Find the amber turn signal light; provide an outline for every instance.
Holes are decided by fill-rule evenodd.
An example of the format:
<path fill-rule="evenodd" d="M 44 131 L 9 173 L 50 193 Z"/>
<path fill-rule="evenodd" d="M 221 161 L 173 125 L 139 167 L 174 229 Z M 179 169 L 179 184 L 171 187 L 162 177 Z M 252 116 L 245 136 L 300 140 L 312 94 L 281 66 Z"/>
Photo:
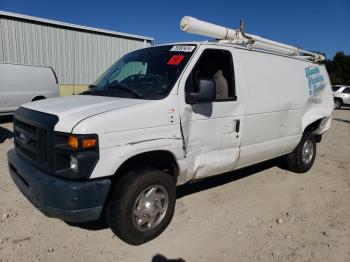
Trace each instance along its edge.
<path fill-rule="evenodd" d="M 78 149 L 78 138 L 75 136 L 69 136 L 68 140 L 68 144 L 71 148 L 76 149 Z"/>
<path fill-rule="evenodd" d="M 96 138 L 86 138 L 88 139 L 83 139 L 82 142 L 82 148 L 91 148 L 96 146 Z"/>
<path fill-rule="evenodd" d="M 79 139 L 75 136 L 71 135 L 68 139 L 68 144 L 71 148 L 76 150 L 77 149 L 78 149 L 80 145 L 80 147 L 85 149 L 90 148 L 91 148 L 95 147 L 97 143 L 97 139 L 95 138 L 84 138 L 80 139 L 81 142 L 79 146 Z"/>

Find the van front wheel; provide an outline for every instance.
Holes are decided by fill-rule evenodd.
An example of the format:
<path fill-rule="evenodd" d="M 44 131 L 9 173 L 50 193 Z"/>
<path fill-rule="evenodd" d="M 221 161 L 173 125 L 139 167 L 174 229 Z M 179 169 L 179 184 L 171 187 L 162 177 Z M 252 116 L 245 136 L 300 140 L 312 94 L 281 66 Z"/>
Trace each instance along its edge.
<path fill-rule="evenodd" d="M 162 233 L 170 223 L 174 213 L 176 198 L 176 187 L 173 178 L 168 174 L 160 170 L 133 170 L 124 175 L 116 185 L 110 202 L 107 208 L 107 218 L 112 231 L 120 238 L 129 244 L 134 245 L 140 245 L 153 239 Z"/>
<path fill-rule="evenodd" d="M 308 171 L 312 166 L 314 162 L 316 154 L 316 142 L 315 138 L 311 132 L 305 132 L 303 135 L 301 140 L 298 145 L 294 150 L 294 151 L 287 155 L 286 159 L 287 161 L 287 166 L 289 170 L 298 173 L 304 173 Z"/>

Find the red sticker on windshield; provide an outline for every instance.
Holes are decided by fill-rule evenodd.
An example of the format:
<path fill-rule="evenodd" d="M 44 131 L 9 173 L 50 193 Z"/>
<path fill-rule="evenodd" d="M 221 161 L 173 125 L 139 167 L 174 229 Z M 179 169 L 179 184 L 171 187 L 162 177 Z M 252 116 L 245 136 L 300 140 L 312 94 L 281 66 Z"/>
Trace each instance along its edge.
<path fill-rule="evenodd" d="M 184 58 L 186 56 L 182 55 L 173 55 L 169 60 L 167 63 L 169 65 L 179 65 Z"/>

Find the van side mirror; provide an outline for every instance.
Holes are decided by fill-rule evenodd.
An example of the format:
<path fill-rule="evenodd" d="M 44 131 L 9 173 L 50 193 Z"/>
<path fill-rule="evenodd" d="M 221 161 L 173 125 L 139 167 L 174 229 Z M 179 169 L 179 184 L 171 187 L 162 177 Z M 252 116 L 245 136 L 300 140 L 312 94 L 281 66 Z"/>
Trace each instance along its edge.
<path fill-rule="evenodd" d="M 212 102 L 216 100 L 216 82 L 213 80 L 203 79 L 199 79 L 198 84 L 198 90 L 199 91 L 190 93 L 190 104 L 203 103 L 207 103 Z"/>

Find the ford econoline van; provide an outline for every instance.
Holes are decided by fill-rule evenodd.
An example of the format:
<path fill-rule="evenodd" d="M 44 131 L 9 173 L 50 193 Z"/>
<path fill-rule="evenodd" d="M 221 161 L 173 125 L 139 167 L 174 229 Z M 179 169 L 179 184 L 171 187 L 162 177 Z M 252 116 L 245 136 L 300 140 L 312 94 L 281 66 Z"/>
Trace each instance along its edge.
<path fill-rule="evenodd" d="M 222 40 L 168 44 L 141 49 L 125 55 L 107 70 L 85 93 L 75 96 L 56 98 L 25 104 L 16 111 L 14 118 L 15 148 L 8 152 L 9 167 L 12 178 L 22 193 L 40 210 L 47 216 L 73 222 L 97 220 L 105 213 L 112 231 L 129 244 L 139 245 L 153 239 L 164 231 L 173 217 L 176 199 L 176 186 L 195 180 L 235 170 L 277 157 L 283 156 L 290 171 L 304 174 L 312 167 L 316 154 L 316 145 L 330 126 L 333 110 L 333 98 L 330 81 L 325 66 L 319 63 L 325 57 L 244 33 L 243 28 L 232 30 L 185 17 L 181 24 L 183 30 L 204 34 Z"/>

